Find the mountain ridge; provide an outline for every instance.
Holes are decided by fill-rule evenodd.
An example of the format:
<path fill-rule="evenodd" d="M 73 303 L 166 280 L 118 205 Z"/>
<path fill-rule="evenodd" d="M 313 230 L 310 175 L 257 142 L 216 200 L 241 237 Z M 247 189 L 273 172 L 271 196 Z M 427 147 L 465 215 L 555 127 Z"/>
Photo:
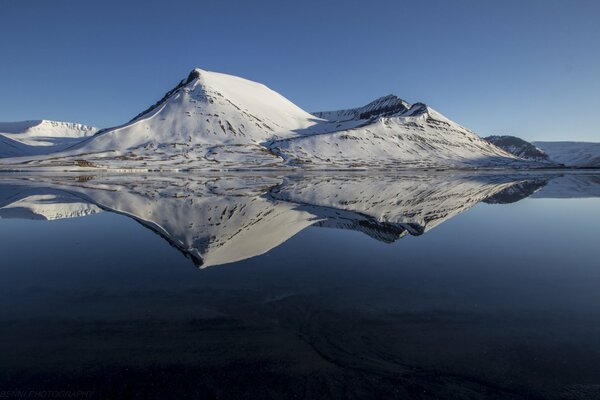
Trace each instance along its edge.
<path fill-rule="evenodd" d="M 19 163 L 19 167 L 130 169 L 177 169 L 298 168 L 425 168 L 434 167 L 449 168 L 522 167 L 535 165 L 484 141 L 480 137 L 423 103 L 410 104 L 396 95 L 387 95 L 358 108 L 309 114 L 280 94 L 260 83 L 234 76 L 195 68 L 159 100 L 125 124 L 100 131 L 50 158 L 36 157 Z"/>
<path fill-rule="evenodd" d="M 391 94 L 376 99 L 366 105 L 354 108 L 331 111 L 323 111 L 313 112 L 312 114 L 320 118 L 332 121 L 345 121 L 353 119 L 368 119 L 374 116 L 382 116 L 407 111 L 412 105 L 395 95 Z"/>

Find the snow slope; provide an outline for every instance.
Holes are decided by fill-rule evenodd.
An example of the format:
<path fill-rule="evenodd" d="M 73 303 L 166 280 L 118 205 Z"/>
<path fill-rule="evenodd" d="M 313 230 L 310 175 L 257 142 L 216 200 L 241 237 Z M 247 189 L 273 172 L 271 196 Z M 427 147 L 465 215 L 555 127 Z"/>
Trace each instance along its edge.
<path fill-rule="evenodd" d="M 553 161 L 571 167 L 584 167 L 589 168 L 596 167 L 600 167 L 600 143 L 586 142 L 551 142 L 537 141 L 532 143 L 543 150 L 549 157 Z"/>

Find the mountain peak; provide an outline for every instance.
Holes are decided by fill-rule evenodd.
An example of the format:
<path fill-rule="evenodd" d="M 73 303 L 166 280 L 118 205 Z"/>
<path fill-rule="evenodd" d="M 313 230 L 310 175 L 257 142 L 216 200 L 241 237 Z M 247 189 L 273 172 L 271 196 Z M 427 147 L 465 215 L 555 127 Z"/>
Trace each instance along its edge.
<path fill-rule="evenodd" d="M 376 99 L 364 106 L 355 108 L 335 111 L 326 111 L 312 113 L 317 117 L 333 121 L 343 121 L 369 119 L 374 117 L 387 116 L 405 112 L 412 106 L 407 102 L 395 95 L 391 94 Z"/>
<path fill-rule="evenodd" d="M 205 71 L 201 69 L 196 67 L 190 72 L 185 82 L 186 85 L 196 79 L 200 78 L 201 76 Z"/>
<path fill-rule="evenodd" d="M 410 108 L 410 104 L 397 96 L 392 94 L 390 94 L 377 99 L 360 108 L 358 117 L 361 119 L 367 119 L 376 116 L 385 116 L 393 114 L 402 113 L 406 111 Z"/>
<path fill-rule="evenodd" d="M 165 103 L 165 101 L 183 87 L 200 78 L 206 71 L 196 67 L 189 73 L 186 79 L 182 80 L 173 88 L 167 92 L 165 94 L 160 100 L 135 116 L 128 122 L 132 122 L 156 109 L 158 107 Z"/>
<path fill-rule="evenodd" d="M 390 94 L 383 96 L 376 99 L 369 103 L 368 104 L 366 107 L 370 104 L 379 103 L 398 102 L 403 102 L 404 100 L 393 94 Z"/>
<path fill-rule="evenodd" d="M 182 146 L 191 147 L 209 144 L 237 144 L 252 145 L 286 136 L 293 136 L 317 123 L 314 117 L 265 85 L 237 76 L 195 68 L 188 73 L 187 78 L 183 79 L 151 106 L 137 115 L 126 124 L 105 130 L 93 142 L 85 143 L 86 148 L 103 149 L 117 148 L 126 149 L 134 147 L 172 143 Z"/>

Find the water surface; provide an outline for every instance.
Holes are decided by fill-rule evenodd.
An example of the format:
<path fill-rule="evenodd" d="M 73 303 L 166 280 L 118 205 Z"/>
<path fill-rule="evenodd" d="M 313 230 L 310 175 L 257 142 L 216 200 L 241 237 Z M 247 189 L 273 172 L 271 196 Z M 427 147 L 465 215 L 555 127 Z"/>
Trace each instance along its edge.
<path fill-rule="evenodd" d="M 559 399 L 600 398 L 600 175 L 540 173 L 418 173 L 388 176 L 319 174 L 310 175 L 234 174 L 217 176 L 161 175 L 36 176 L 8 175 L 0 176 L 0 252 L 2 259 L 0 286 L 0 390 L 74 390 L 93 397 L 186 398 L 436 398 Z"/>

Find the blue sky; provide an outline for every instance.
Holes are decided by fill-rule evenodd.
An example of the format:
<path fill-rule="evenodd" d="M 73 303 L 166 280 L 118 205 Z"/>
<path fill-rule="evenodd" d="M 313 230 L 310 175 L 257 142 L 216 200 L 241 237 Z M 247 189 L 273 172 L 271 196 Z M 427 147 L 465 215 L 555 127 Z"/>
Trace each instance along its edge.
<path fill-rule="evenodd" d="M 422 101 L 479 134 L 514 134 L 530 140 L 600 140 L 598 117 L 600 99 L 600 2 L 593 0 L 545 1 L 314 1 L 132 1 L 0 0 L 0 121 L 46 118 L 87 123 L 103 127 L 123 123 L 160 98 L 195 66 L 241 76 L 266 84 L 308 111 L 358 106 L 391 92 L 410 102 Z"/>

